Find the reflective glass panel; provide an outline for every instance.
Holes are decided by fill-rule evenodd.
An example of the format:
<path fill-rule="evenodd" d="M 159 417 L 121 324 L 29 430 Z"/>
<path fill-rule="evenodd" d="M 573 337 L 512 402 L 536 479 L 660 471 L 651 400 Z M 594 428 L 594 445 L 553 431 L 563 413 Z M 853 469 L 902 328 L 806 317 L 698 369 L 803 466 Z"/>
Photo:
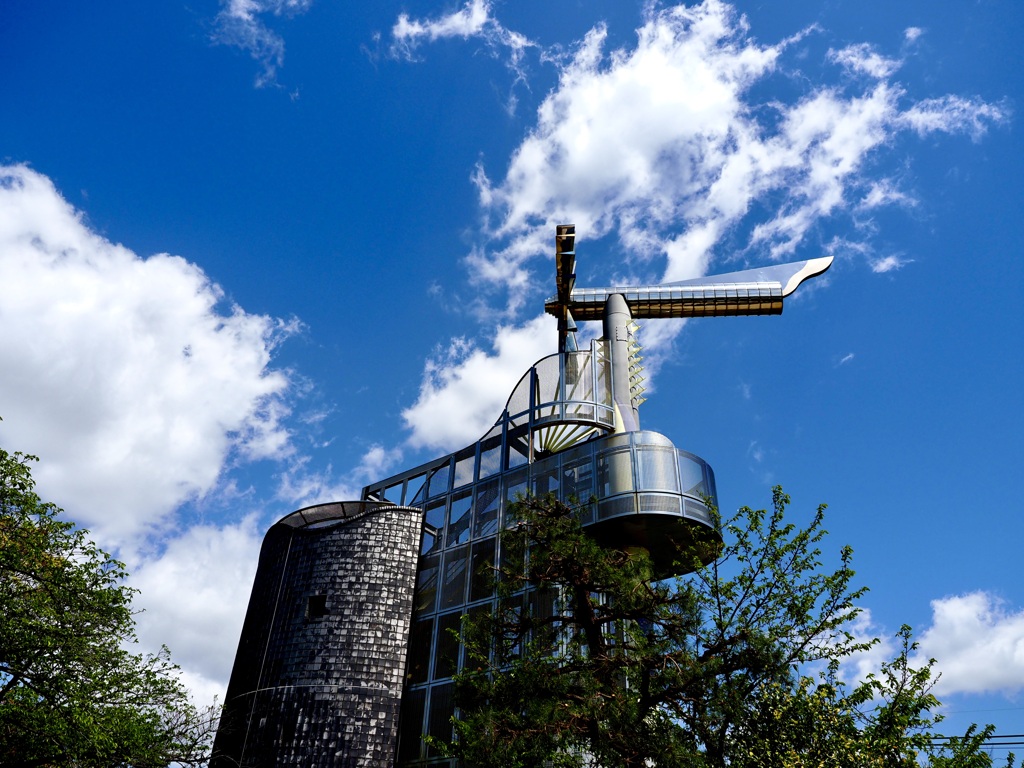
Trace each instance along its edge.
<path fill-rule="evenodd" d="M 541 498 L 550 493 L 558 493 L 559 485 L 558 456 L 553 456 L 543 461 L 534 463 L 531 468 L 532 482 L 532 492 L 535 497 Z"/>
<path fill-rule="evenodd" d="M 428 497 L 431 497 L 447 493 L 449 489 L 450 469 L 449 463 L 444 465 L 434 470 L 430 475 Z"/>
<path fill-rule="evenodd" d="M 432 612 L 435 608 L 440 560 L 440 554 L 433 554 L 420 557 L 416 591 L 414 600 L 416 612 Z"/>
<path fill-rule="evenodd" d="M 471 602 L 491 597 L 496 577 L 494 561 L 495 557 L 496 539 L 493 537 L 473 543 L 471 559 L 470 592 L 469 598 Z"/>
<path fill-rule="evenodd" d="M 632 463 L 630 451 L 620 451 L 613 453 L 597 455 L 597 495 L 602 498 L 633 490 Z"/>
<path fill-rule="evenodd" d="M 479 484 L 476 489 L 474 511 L 474 537 L 488 536 L 498 532 L 498 513 L 500 500 L 499 487 L 499 481 L 495 480 Z"/>
<path fill-rule="evenodd" d="M 679 492 L 678 482 L 676 478 L 676 454 L 674 450 L 643 449 L 637 451 L 638 463 L 638 490 L 644 491 L 653 490 Z"/>
<path fill-rule="evenodd" d="M 470 534 L 470 526 L 472 515 L 472 494 L 470 489 L 453 494 L 450 506 L 447 536 L 448 546 L 463 543 L 469 540 Z"/>
<path fill-rule="evenodd" d="M 528 492 L 528 471 L 525 467 L 520 470 L 506 474 L 505 481 L 504 500 L 505 498 L 503 523 L 506 528 L 511 527 L 515 524 L 516 520 L 510 511 L 510 506 L 520 499 L 526 496 Z"/>
<path fill-rule="evenodd" d="M 506 468 L 514 468 L 526 464 L 529 459 L 529 453 L 528 432 L 524 426 L 513 430 L 508 431 L 507 459 Z"/>
<path fill-rule="evenodd" d="M 564 458 L 562 472 L 562 490 L 563 500 L 569 503 L 576 501 L 586 503 L 595 493 L 592 455 L 589 449 L 581 452 L 574 451 L 571 455 L 567 454 Z"/>
<path fill-rule="evenodd" d="M 435 548 L 439 548 L 443 546 L 443 540 L 444 528 L 446 513 L 446 499 L 442 497 L 429 502 L 425 510 L 425 528 L 424 543 L 429 535 L 435 537 L 430 547 L 424 551 L 430 551 Z"/>
<path fill-rule="evenodd" d="M 591 362 L 591 357 L 589 352 L 566 355 L 565 364 L 565 400 L 576 400 L 589 401 L 593 399 L 593 380 Z"/>
<path fill-rule="evenodd" d="M 452 488 L 457 489 L 474 481 L 475 446 L 458 453 L 455 457 L 455 464 Z"/>
<path fill-rule="evenodd" d="M 465 601 L 465 593 L 469 550 L 468 546 L 464 545 L 448 550 L 445 554 L 444 578 L 442 583 L 441 602 L 441 609 L 463 605 Z"/>
<path fill-rule="evenodd" d="M 454 675 L 458 668 L 459 641 L 458 634 L 460 630 L 462 613 L 458 612 L 438 616 L 435 650 L 434 679 L 446 678 Z"/>
<path fill-rule="evenodd" d="M 407 683 L 415 684 L 427 682 L 431 644 L 434 632 L 434 618 L 413 622 L 410 633 L 408 663 L 406 674 Z"/>
<path fill-rule="evenodd" d="M 419 475 L 406 480 L 405 500 L 405 504 L 411 506 L 420 506 L 422 502 L 425 488 L 425 475 Z"/>
<path fill-rule="evenodd" d="M 704 478 L 703 465 L 682 453 L 678 453 L 678 461 L 682 491 L 683 493 L 698 496 L 700 496 L 707 493 Z"/>
<path fill-rule="evenodd" d="M 424 529 L 421 540 L 420 555 L 433 551 L 437 547 L 439 550 L 438 537 L 433 533 Z"/>
<path fill-rule="evenodd" d="M 430 688 L 430 698 L 428 722 L 428 734 L 436 739 L 447 742 L 452 739 L 452 728 L 451 719 L 454 713 L 453 685 L 449 683 Z M 429 756 L 438 756 L 438 749 L 428 746 L 427 752 Z"/>
<path fill-rule="evenodd" d="M 501 437 L 500 434 L 484 441 L 481 445 L 479 473 L 479 479 L 483 479 L 497 473 L 501 470 Z"/>
<path fill-rule="evenodd" d="M 425 709 L 427 688 L 415 690 L 406 690 L 402 700 L 398 757 L 398 762 L 402 764 L 419 759 L 421 755 L 423 724 Z"/>

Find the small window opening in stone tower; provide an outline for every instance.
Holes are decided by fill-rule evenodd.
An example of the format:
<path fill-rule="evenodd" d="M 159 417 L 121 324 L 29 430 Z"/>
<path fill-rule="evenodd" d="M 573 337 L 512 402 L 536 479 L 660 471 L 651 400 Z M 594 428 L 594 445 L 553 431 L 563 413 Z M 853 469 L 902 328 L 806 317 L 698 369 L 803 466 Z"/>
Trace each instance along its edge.
<path fill-rule="evenodd" d="M 327 596 L 322 594 L 311 595 L 307 598 L 306 619 L 315 619 L 327 615 L 329 612 L 327 606 Z"/>

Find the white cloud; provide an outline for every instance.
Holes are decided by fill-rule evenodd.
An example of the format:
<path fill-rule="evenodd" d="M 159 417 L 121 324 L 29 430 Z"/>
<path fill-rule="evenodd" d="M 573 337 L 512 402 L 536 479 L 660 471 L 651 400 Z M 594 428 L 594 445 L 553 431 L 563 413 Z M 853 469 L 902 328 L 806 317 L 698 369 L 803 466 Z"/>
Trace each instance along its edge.
<path fill-rule="evenodd" d="M 480 438 L 497 420 L 516 384 L 533 363 L 542 357 L 555 352 L 556 336 L 553 317 L 540 315 L 522 325 L 498 327 L 493 344 L 493 351 L 489 353 L 462 339 L 455 339 L 447 349 L 428 361 L 416 403 L 402 412 L 406 425 L 412 431 L 408 442 L 415 447 L 432 447 L 444 450 L 456 450 Z"/>
<path fill-rule="evenodd" d="M 210 703 L 215 694 L 222 700 L 236 650 L 255 572 L 262 537 L 255 515 L 250 515 L 238 524 L 222 526 L 199 525 L 168 541 L 160 556 L 131 565 L 132 576 L 127 583 L 140 591 L 132 605 L 145 611 L 138 616 L 138 632 L 141 645 L 152 653 L 162 645 L 170 647 L 174 661 L 182 667 L 184 681 L 200 704 Z"/>
<path fill-rule="evenodd" d="M 879 258 L 873 258 L 870 262 L 871 270 L 876 273 L 884 273 L 899 269 L 909 263 L 913 263 L 911 259 L 905 259 L 897 255 L 891 255 Z"/>
<path fill-rule="evenodd" d="M 749 443 L 747 452 L 754 462 L 759 464 L 763 461 L 765 454 L 764 449 L 759 445 L 757 441 L 753 440 Z"/>
<path fill-rule="evenodd" d="M 915 42 L 924 34 L 924 30 L 919 27 L 909 27 L 904 30 L 904 38 L 907 43 L 911 43 Z"/>
<path fill-rule="evenodd" d="M 966 132 L 975 140 L 981 139 L 990 124 L 1002 122 L 1008 119 L 1008 111 L 1005 106 L 989 104 L 977 99 L 970 99 L 952 95 L 948 95 L 939 98 L 922 100 L 895 117 L 894 122 L 898 127 L 908 127 L 923 136 L 936 132 Z"/>
<path fill-rule="evenodd" d="M 494 20 L 490 17 L 490 4 L 485 0 L 472 0 L 459 10 L 433 20 L 425 21 L 413 20 L 406 14 L 401 14 L 392 30 L 393 39 L 402 53 L 407 53 L 422 40 L 433 41 L 450 37 L 459 37 L 463 39 L 483 34 L 488 24 L 494 24 Z"/>
<path fill-rule="evenodd" d="M 1013 610 L 1001 599 L 983 590 L 949 597 L 932 601 L 933 623 L 920 637 L 920 654 L 916 661 L 919 665 L 930 657 L 937 660 L 936 669 L 942 674 L 935 689 L 941 694 L 995 692 L 1014 695 L 1024 690 L 1024 609 Z"/>
<path fill-rule="evenodd" d="M 994 693 L 1014 697 L 1024 690 L 1024 609 L 1012 610 L 1005 601 L 985 591 L 977 591 L 962 595 L 949 596 L 931 601 L 932 615 L 930 625 L 921 632 L 915 632 L 918 649 L 910 658 L 911 667 L 923 669 L 934 658 L 933 679 L 938 678 L 934 690 L 941 697 L 959 694 Z M 869 650 L 849 658 L 841 666 L 841 677 L 848 682 L 862 681 L 870 674 L 878 675 L 882 663 L 892 659 L 899 649 L 893 638 L 885 636 Z M 886 632 L 873 621 L 871 613 L 866 608 L 849 628 L 858 640 L 867 641 Z"/>
<path fill-rule="evenodd" d="M 881 180 L 870 184 L 868 189 L 862 198 L 858 207 L 861 211 L 892 204 L 900 204 L 912 207 L 917 205 L 917 201 L 897 188 L 891 180 Z"/>
<path fill-rule="evenodd" d="M 213 38 L 215 42 L 240 48 L 248 52 L 262 67 L 256 79 L 256 87 L 275 83 L 277 70 L 283 65 L 285 46 L 283 38 L 269 27 L 264 20 L 268 16 L 291 16 L 306 12 L 312 5 L 312 0 L 221 0 L 221 10 L 216 17 Z"/>
<path fill-rule="evenodd" d="M 301 508 L 321 503 L 359 499 L 363 485 L 386 478 L 389 471 L 401 461 L 403 454 L 402 448 L 388 448 L 380 444 L 373 444 L 366 451 L 357 466 L 341 478 L 335 478 L 333 467 L 329 465 L 322 470 L 310 469 L 309 457 L 298 457 L 292 460 L 289 466 L 279 479 L 279 486 L 276 494 L 279 499 L 287 501 L 292 508 Z"/>
<path fill-rule="evenodd" d="M 392 29 L 391 54 L 412 60 L 415 50 L 424 42 L 433 42 L 448 38 L 470 39 L 479 38 L 495 50 L 503 49 L 509 52 L 513 69 L 517 66 L 524 52 L 535 45 L 524 36 L 501 25 L 491 14 L 491 3 L 486 0 L 469 0 L 463 7 L 456 11 L 433 19 L 423 20 L 412 19 L 408 14 L 401 14 Z"/>
<path fill-rule="evenodd" d="M 863 43 L 836 50 L 830 49 L 828 53 L 829 59 L 852 72 L 863 74 L 879 79 L 888 77 L 898 70 L 901 64 L 898 60 L 886 58 L 877 53 L 870 44 Z"/>
<path fill-rule="evenodd" d="M 119 546 L 157 527 L 179 504 L 212 491 L 231 455 L 244 460 L 288 455 L 289 436 L 281 421 L 289 411 L 283 399 L 289 388 L 288 373 L 270 368 L 273 345 L 295 328 L 270 318 L 223 306 L 223 293 L 198 267 L 178 257 L 162 254 L 144 259 L 90 231 L 79 214 L 60 196 L 48 178 L 23 166 L 0 168 L 0 333 L 0 434 L 7 445 L 42 457 L 35 473 L 45 496 L 63 506 L 108 548 Z"/>
<path fill-rule="evenodd" d="M 856 618 L 843 629 L 849 632 L 856 643 L 871 643 L 869 648 L 844 659 L 839 669 L 839 678 L 848 683 L 856 684 L 862 682 L 871 674 L 878 675 L 883 663 L 890 661 L 899 650 L 893 638 L 887 637 L 879 637 L 881 630 L 875 623 L 871 611 L 862 607 Z"/>

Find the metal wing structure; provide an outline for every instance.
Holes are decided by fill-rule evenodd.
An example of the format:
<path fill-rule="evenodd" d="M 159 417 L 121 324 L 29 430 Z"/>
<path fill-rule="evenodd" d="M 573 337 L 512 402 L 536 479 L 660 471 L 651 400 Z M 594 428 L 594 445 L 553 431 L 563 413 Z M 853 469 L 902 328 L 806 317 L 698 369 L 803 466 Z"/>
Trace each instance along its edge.
<path fill-rule="evenodd" d="M 775 315 L 782 313 L 784 302 L 805 280 L 824 273 L 834 261 L 831 256 L 657 285 L 580 288 L 575 287 L 575 226 L 559 225 L 556 232 L 556 295 L 546 301 L 544 310 L 558 319 L 559 353 L 575 350 L 575 321 L 604 321 L 604 338 L 608 343 L 622 432 L 639 429 L 637 409 L 642 401 L 641 370 L 635 320 L 722 316 Z"/>
<path fill-rule="evenodd" d="M 825 272 L 834 260 L 830 256 L 657 285 L 575 288 L 575 226 L 560 224 L 556 238 L 556 276 L 557 294 L 546 301 L 545 310 L 559 319 L 559 332 L 576 330 L 573 320 L 588 321 L 603 320 L 606 303 L 612 295 L 622 295 L 633 319 L 757 315 L 782 314 L 784 299 L 792 294 L 802 282 Z"/>

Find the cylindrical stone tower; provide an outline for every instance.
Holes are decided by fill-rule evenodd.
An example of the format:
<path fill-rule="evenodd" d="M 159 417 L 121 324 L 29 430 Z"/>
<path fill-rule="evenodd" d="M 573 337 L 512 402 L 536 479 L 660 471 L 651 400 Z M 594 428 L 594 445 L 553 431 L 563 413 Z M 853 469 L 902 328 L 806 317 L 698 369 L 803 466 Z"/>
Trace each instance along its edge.
<path fill-rule="evenodd" d="M 217 734 L 211 768 L 275 766 L 389 767 L 393 764 L 422 525 L 422 510 L 385 503 L 364 501 L 326 504 L 300 510 L 280 520 L 266 535 Z"/>

